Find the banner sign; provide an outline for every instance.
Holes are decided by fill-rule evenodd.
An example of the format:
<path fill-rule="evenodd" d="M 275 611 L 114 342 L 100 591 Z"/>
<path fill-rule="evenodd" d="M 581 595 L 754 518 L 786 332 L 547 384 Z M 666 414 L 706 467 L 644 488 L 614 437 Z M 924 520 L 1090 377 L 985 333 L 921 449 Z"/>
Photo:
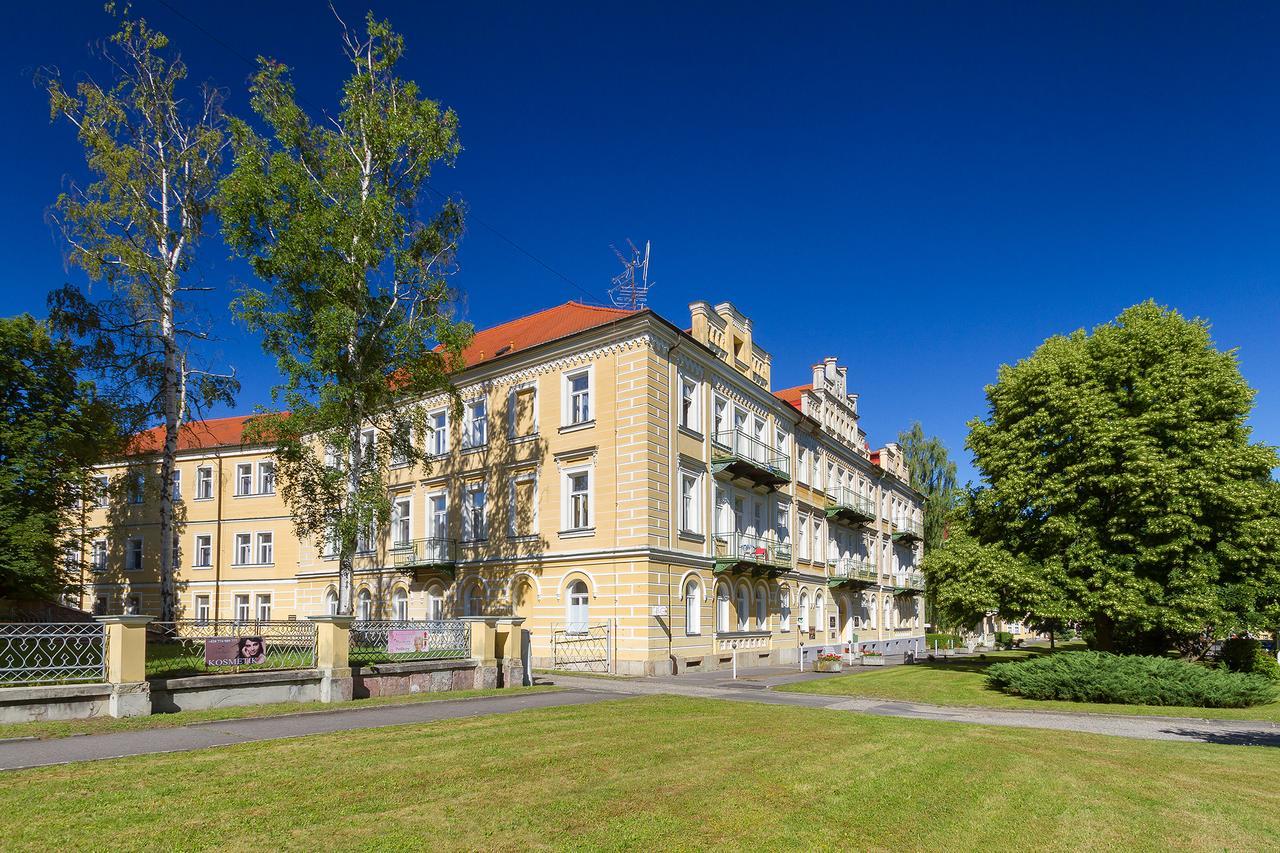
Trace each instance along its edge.
<path fill-rule="evenodd" d="M 387 650 L 389 654 L 401 653 L 424 652 L 429 651 L 429 631 L 425 629 L 395 629 L 388 632 Z"/>
<path fill-rule="evenodd" d="M 205 665 L 210 666 L 237 666 L 261 664 L 265 662 L 265 642 L 261 636 L 254 637 L 222 637 L 205 639 Z"/>

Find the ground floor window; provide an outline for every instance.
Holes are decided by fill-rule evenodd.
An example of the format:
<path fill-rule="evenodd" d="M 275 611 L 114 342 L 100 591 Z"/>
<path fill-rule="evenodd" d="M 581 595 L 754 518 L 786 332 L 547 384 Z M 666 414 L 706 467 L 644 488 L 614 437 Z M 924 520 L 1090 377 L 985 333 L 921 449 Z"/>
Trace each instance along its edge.
<path fill-rule="evenodd" d="M 690 579 L 685 586 L 685 632 L 689 637 L 701 634 L 701 617 L 700 610 L 701 598 L 699 585 L 696 580 Z"/>
<path fill-rule="evenodd" d="M 572 633 L 584 633 L 588 630 L 589 622 L 589 614 L 588 591 L 585 582 L 578 580 L 572 582 L 568 588 L 566 622 L 568 631 Z"/>

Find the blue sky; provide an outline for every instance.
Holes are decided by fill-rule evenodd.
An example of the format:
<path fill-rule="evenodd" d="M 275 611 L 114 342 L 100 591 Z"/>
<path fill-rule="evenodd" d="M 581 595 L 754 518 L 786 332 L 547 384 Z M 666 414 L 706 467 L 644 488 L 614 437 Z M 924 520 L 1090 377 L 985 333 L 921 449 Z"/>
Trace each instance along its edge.
<path fill-rule="evenodd" d="M 460 258 L 466 317 L 482 327 L 571 298 L 602 301 L 617 264 L 608 246 L 630 237 L 654 242 L 652 307 L 681 323 L 692 300 L 730 300 L 757 322 L 757 340 L 773 353 L 775 388 L 805 382 L 812 362 L 836 354 L 848 367 L 872 443 L 884 443 L 917 418 L 959 457 L 962 481 L 974 475 L 963 447 L 966 420 L 984 412 L 983 385 L 1050 334 L 1091 326 L 1148 297 L 1211 320 L 1219 346 L 1239 348 L 1244 375 L 1258 391 L 1254 437 L 1280 445 L 1280 62 L 1280 5 L 1260 3 L 1005 3 L 777 4 L 443 3 L 375 2 L 408 39 L 404 73 L 459 113 L 464 151 L 456 167 L 436 173 L 434 186 L 464 196 L 473 215 Z M 47 290 L 77 277 L 44 215 L 66 176 L 84 175 L 71 129 L 49 123 L 45 100 L 30 82 L 33 69 L 51 63 L 67 74 L 93 67 L 85 46 L 111 29 L 99 2 L 29 4 L 10 10 L 12 39 L 0 66 L 0 111 L 9 121 L 0 141 L 5 190 L 0 209 L 0 249 L 7 264 L 0 313 L 42 312 Z M 323 3 L 136 1 L 133 6 L 172 37 L 196 77 L 228 88 L 232 111 L 247 112 L 244 56 L 269 54 L 294 67 L 303 98 L 328 107 L 343 76 L 336 26 Z M 212 308 L 222 339 L 211 350 L 212 361 L 236 365 L 244 385 L 237 410 L 266 401 L 275 371 L 253 339 L 216 312 L 248 274 L 214 239 L 202 245 L 198 274 L 221 291 Z M 506 243 L 493 228 L 574 282 L 568 283 Z M 368 3 L 339 2 L 347 21 L 360 19 Z"/>

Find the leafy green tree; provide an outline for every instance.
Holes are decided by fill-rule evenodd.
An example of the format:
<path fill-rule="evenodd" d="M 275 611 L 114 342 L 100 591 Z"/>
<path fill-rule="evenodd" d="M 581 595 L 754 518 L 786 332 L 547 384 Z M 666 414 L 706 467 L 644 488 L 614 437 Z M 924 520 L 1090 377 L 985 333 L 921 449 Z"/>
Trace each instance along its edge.
<path fill-rule="evenodd" d="M 390 511 L 384 472 L 392 459 L 425 465 L 426 447 L 412 439 L 426 434 L 425 397 L 446 393 L 458 404 L 449 377 L 471 335 L 470 326 L 452 321 L 448 282 L 464 220 L 461 206 L 449 201 L 424 221 L 422 192 L 436 163 L 451 163 L 459 150 L 456 118 L 395 73 L 404 52 L 403 38 L 370 15 L 363 35 L 343 27 L 343 46 L 351 69 L 337 112 L 316 121 L 298 106 L 288 68 L 264 59 L 251 83 L 252 106 L 270 133 L 263 138 L 244 122 L 232 122 L 235 167 L 222 184 L 221 211 L 225 238 L 270 288 L 244 290 L 234 307 L 250 328 L 261 333 L 265 350 L 276 358 L 285 381 L 274 390 L 277 409 L 254 419 L 250 431 L 275 441 L 281 492 L 292 511 L 299 536 L 336 549 L 339 566 L 339 613 L 351 613 L 353 558 L 361 532 L 382 528 Z"/>
<path fill-rule="evenodd" d="M 1000 369 L 997 383 L 986 388 L 989 416 L 971 422 L 968 442 L 983 480 L 969 510 L 973 534 L 982 545 L 994 545 L 1031 566 L 1090 622 L 1100 649 L 1115 648 L 1117 635 L 1161 637 L 1173 643 L 1218 632 L 1235 618 L 1226 591 L 1251 586 L 1273 569 L 1276 549 L 1274 487 L 1269 471 L 1278 464 L 1274 448 L 1251 442 L 1247 421 L 1254 394 L 1241 376 L 1235 353 L 1216 350 L 1207 325 L 1149 301 L 1125 310 L 1116 320 L 1093 329 L 1050 338 L 1027 359 Z"/>
<path fill-rule="evenodd" d="M 924 536 L 924 548 L 926 553 L 941 545 L 948 516 L 954 506 L 957 491 L 955 462 L 951 461 L 945 446 L 939 438 L 925 435 L 920 422 L 914 422 L 910 430 L 899 433 L 898 442 L 902 448 L 909 472 L 911 486 L 925 497 L 923 528 Z"/>
<path fill-rule="evenodd" d="M 97 396 L 93 384 L 80 379 L 85 352 L 66 339 L 55 338 L 47 325 L 26 314 L 0 320 L 0 598 L 53 600 L 78 588 L 82 549 L 77 524 L 69 523 L 86 492 L 89 469 L 123 447 L 113 404 Z"/>
<path fill-rule="evenodd" d="M 94 181 L 86 186 L 74 184 L 55 201 L 54 216 L 69 245 L 69 262 L 82 268 L 92 281 L 107 281 L 110 294 L 96 300 L 69 285 L 51 297 L 51 315 L 58 326 L 83 338 L 89 349 L 85 367 L 118 392 L 133 397 L 145 413 L 163 425 L 159 484 L 161 620 L 173 619 L 176 602 L 173 568 L 177 521 L 171 488 L 180 428 L 194 410 L 231 399 L 238 386 L 233 376 L 204 370 L 195 349 L 208 337 L 191 303 L 192 294 L 210 289 L 186 279 L 212 203 L 226 141 L 220 94 L 206 85 L 192 101 L 180 93 L 188 68 L 169 48 L 168 38 L 141 19 L 130 19 L 126 9 L 117 32 L 103 45 L 99 55 L 111 78 L 103 84 L 87 76 L 69 90 L 56 74 L 45 75 L 53 119 L 64 118 L 75 127 Z"/>

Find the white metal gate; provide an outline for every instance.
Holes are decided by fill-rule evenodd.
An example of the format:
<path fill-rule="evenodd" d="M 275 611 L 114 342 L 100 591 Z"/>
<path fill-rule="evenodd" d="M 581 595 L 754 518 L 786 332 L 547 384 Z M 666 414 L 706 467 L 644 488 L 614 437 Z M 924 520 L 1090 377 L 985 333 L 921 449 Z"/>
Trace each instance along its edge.
<path fill-rule="evenodd" d="M 595 625 L 573 626 L 569 629 L 554 629 L 552 636 L 553 664 L 555 669 L 560 670 L 608 673 L 613 673 L 613 638 L 611 621 Z"/>

